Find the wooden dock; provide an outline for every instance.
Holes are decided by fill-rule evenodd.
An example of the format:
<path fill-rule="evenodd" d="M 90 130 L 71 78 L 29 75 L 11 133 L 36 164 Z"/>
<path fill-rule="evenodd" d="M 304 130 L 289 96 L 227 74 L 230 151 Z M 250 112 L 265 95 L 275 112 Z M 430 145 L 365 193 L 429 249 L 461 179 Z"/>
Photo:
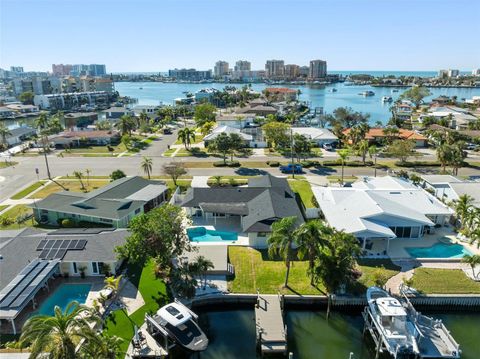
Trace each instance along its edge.
<path fill-rule="evenodd" d="M 262 295 L 258 294 L 255 310 L 256 334 L 257 342 L 262 354 L 281 353 L 287 354 L 287 334 L 286 327 L 283 316 L 283 299 L 278 295 Z"/>

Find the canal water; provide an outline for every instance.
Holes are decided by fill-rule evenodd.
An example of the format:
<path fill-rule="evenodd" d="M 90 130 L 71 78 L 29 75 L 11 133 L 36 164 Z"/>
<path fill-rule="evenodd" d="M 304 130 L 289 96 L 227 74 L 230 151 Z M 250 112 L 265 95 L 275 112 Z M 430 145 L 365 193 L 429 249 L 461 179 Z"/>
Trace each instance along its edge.
<path fill-rule="evenodd" d="M 310 86 L 304 85 L 299 86 L 285 85 L 279 86 L 293 88 L 301 91 L 300 99 L 309 103 L 312 108 L 322 107 L 327 114 L 339 107 L 350 107 L 357 111 L 371 114 L 370 122 L 374 124 L 377 120 L 386 123 L 390 117 L 390 104 L 381 102 L 382 96 L 391 96 L 395 101 L 406 88 L 399 88 L 397 92 L 392 92 L 393 88 L 364 86 L 348 86 L 343 83 L 337 83 L 332 85 L 324 86 L 314 85 Z M 175 98 L 184 97 L 186 92 L 194 93 L 204 88 L 212 88 L 223 89 L 226 84 L 222 83 L 195 84 L 181 83 L 135 82 L 115 82 L 115 89 L 122 95 L 137 98 L 139 105 L 146 105 L 173 104 Z M 431 88 L 432 96 L 428 97 L 427 101 L 440 95 L 455 96 L 459 99 L 480 96 L 480 88 Z M 267 84 L 252 84 L 252 90 L 261 91 L 266 88 Z M 358 94 L 369 89 L 375 92 L 375 96 L 367 97 Z M 235 84 L 236 87 L 241 87 L 241 84 Z M 334 87 L 337 91 L 333 92 Z"/>
<path fill-rule="evenodd" d="M 328 323 L 324 309 L 310 311 L 288 310 L 286 316 L 288 339 L 288 350 L 293 353 L 293 359 L 348 359 L 351 352 L 354 359 L 375 359 L 375 354 L 373 342 L 368 335 L 363 336 L 363 320 L 359 312 L 349 313 L 333 312 Z M 206 332 L 210 342 L 206 351 L 196 355 L 192 355 L 191 358 L 213 359 L 232 359 L 259 358 L 255 345 L 255 327 L 253 310 L 243 309 L 239 310 L 211 310 L 200 313 L 200 324 Z M 462 351 L 462 359 L 480 359 L 480 313 L 458 314 L 460 313 L 438 314 L 432 313 L 434 317 L 442 319 L 455 338 L 460 344 Z M 389 358 L 384 354 L 381 358 Z"/>

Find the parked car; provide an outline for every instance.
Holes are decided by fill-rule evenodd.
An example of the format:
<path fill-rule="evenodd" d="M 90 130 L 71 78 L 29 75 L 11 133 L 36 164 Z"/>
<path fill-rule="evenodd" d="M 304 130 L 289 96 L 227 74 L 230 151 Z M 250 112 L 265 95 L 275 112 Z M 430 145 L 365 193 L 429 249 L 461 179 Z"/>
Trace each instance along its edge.
<path fill-rule="evenodd" d="M 291 173 L 298 174 L 299 174 L 303 172 L 302 166 L 298 164 L 292 165 L 294 164 L 287 164 L 289 165 L 281 166 L 280 165 L 280 170 L 282 173 L 293 174 Z"/>
<path fill-rule="evenodd" d="M 323 147 L 322 145 L 323 149 L 324 149 L 328 151 L 333 151 L 334 149 L 333 145 L 329 143 L 325 143 L 324 145 L 323 143 Z"/>
<path fill-rule="evenodd" d="M 467 143 L 466 145 L 466 149 L 469 150 L 477 150 L 479 147 L 480 146 L 473 143 Z"/>

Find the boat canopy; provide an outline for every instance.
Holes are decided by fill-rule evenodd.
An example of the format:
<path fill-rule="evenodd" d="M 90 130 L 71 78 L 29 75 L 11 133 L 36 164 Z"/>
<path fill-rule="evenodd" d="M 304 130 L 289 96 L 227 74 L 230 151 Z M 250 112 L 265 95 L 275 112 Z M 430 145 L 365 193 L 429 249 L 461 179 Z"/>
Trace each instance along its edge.
<path fill-rule="evenodd" d="M 176 327 L 192 319 L 192 315 L 186 310 L 181 306 L 175 303 L 171 303 L 159 309 L 157 313 L 161 318 L 165 320 L 170 324 Z"/>
<path fill-rule="evenodd" d="M 382 316 L 406 316 L 407 314 L 405 310 L 398 300 L 394 298 L 390 297 L 384 297 L 376 299 L 376 303 L 378 307 L 379 311 Z"/>

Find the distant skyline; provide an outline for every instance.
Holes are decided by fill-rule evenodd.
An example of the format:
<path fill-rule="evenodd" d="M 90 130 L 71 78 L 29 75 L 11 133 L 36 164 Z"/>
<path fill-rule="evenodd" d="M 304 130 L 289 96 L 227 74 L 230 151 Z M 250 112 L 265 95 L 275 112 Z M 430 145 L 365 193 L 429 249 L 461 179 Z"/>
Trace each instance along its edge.
<path fill-rule="evenodd" d="M 311 59 L 326 59 L 330 71 L 435 71 L 446 68 L 456 68 L 466 72 L 480 67 L 480 49 L 478 45 L 480 0 L 326 0 L 322 1 L 306 0 L 291 1 L 287 0 L 166 0 L 162 1 L 148 0 L 0 0 L 0 67 L 23 66 L 26 71 L 51 71 L 51 64 L 105 63 L 109 72 L 164 72 L 174 68 L 212 69 L 217 60 L 226 60 L 232 68 L 236 60 L 249 60 L 253 69 L 263 69 L 267 59 L 282 59 L 288 64 L 308 65 Z"/>

